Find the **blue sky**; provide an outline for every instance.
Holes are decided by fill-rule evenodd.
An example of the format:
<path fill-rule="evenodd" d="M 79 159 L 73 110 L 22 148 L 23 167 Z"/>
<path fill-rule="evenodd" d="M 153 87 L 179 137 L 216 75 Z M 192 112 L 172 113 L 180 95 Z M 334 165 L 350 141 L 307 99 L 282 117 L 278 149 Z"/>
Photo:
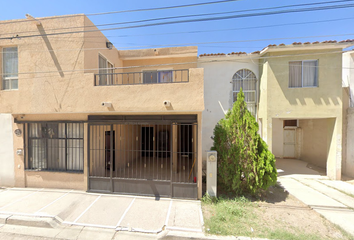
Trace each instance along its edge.
<path fill-rule="evenodd" d="M 298 13 L 290 13 L 267 16 L 260 16 L 203 22 L 187 23 L 107 31 L 103 32 L 117 49 L 130 49 L 156 47 L 192 45 L 198 46 L 199 54 L 210 53 L 251 52 L 261 49 L 270 44 L 274 44 L 313 41 L 335 40 L 354 39 L 354 7 L 341 9 Z M 161 0 L 148 1 L 142 0 L 119 1 L 115 0 L 95 1 L 68 0 L 52 1 L 35 0 L 31 1 L 26 0 L 20 1 L 13 0 L 11 4 L 12 8 L 0 7 L 0 20 L 23 19 L 27 12 L 35 17 L 42 17 L 82 13 L 86 14 L 146 8 L 150 8 L 206 2 L 216 0 L 181 0 L 177 1 Z M 210 13 L 272 7 L 305 3 L 324 2 L 316 0 L 306 1 L 282 0 L 242 0 L 232 2 L 174 9 L 89 16 L 93 23 L 97 24 L 115 23 L 173 16 Z M 354 4 L 354 1 L 348 1 L 335 4 Z M 243 14 L 241 13 L 225 14 L 227 15 Z M 227 43 L 224 41 L 232 41 Z"/>

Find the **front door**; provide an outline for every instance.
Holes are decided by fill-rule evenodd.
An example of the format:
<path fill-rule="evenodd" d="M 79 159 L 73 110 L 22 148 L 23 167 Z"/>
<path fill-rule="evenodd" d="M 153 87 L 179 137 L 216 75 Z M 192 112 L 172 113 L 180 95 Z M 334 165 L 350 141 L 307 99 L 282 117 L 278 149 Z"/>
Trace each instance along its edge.
<path fill-rule="evenodd" d="M 296 133 L 296 129 L 284 129 L 283 132 L 283 136 L 284 136 L 283 140 L 284 144 L 283 145 L 283 157 L 286 158 L 295 158 L 295 147 Z"/>

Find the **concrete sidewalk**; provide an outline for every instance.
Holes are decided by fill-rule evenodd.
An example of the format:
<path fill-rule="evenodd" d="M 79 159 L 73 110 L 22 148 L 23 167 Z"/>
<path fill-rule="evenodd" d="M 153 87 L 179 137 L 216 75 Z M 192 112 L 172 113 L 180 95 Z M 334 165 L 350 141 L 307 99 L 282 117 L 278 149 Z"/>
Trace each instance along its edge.
<path fill-rule="evenodd" d="M 0 224 L 7 224 L 54 228 L 59 225 L 68 226 L 89 227 L 109 229 L 116 231 L 123 231 L 149 233 L 157 234 L 165 230 L 172 230 L 202 233 L 203 219 L 200 201 L 168 199 L 156 199 L 152 197 L 127 196 L 108 194 L 97 194 L 78 191 L 45 189 L 13 188 L 0 189 Z"/>
<path fill-rule="evenodd" d="M 307 163 L 299 160 L 291 160 L 279 159 L 277 165 L 279 175 L 278 180 L 283 187 L 291 194 L 306 204 L 319 213 L 331 222 L 339 226 L 354 236 L 354 185 L 341 181 L 332 181 L 322 174 L 307 167 Z"/>

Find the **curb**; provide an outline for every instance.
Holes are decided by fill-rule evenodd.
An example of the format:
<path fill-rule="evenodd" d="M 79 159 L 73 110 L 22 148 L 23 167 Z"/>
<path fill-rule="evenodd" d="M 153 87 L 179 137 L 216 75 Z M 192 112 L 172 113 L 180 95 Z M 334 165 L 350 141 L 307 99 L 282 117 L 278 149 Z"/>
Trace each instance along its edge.
<path fill-rule="evenodd" d="M 32 216 L 12 215 L 0 215 L 0 224 L 18 225 L 23 226 L 31 227 L 48 228 L 58 228 L 60 227 L 62 222 L 59 218 L 55 217 L 47 216 Z"/>

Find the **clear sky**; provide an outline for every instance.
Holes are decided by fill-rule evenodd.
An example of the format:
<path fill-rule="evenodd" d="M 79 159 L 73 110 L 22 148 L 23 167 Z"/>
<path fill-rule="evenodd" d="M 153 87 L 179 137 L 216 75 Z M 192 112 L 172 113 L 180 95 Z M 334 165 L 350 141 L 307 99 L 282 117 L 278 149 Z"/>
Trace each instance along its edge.
<path fill-rule="evenodd" d="M 176 46 L 197 45 L 199 50 L 199 54 L 208 53 L 252 52 L 263 48 L 270 44 L 278 44 L 282 43 L 289 44 L 296 42 L 354 39 L 354 1 L 340 1 L 326 4 L 276 9 L 276 7 L 289 5 L 331 2 L 331 0 L 320 1 L 316 0 L 241 0 L 229 2 L 199 6 L 149 11 L 120 13 L 114 14 L 95 15 L 88 16 L 95 25 L 175 16 L 237 11 L 233 13 L 210 16 L 200 16 L 188 18 L 164 20 L 158 22 L 216 17 L 294 9 L 298 9 L 350 4 L 352 7 L 347 6 L 341 9 L 337 9 L 294 13 L 287 13 L 265 16 L 254 16 L 221 20 L 194 22 L 135 28 L 107 31 L 103 32 L 117 49 L 131 49 Z M 35 17 L 43 17 L 82 13 L 87 14 L 147 8 L 153 8 L 215 1 L 219 0 L 181 0 L 177 1 L 163 0 L 131 0 L 127 1 L 115 0 L 95 1 L 85 0 L 14 0 L 10 1 L 2 0 L 0 11 L 0 20 L 23 19 L 27 12 Z M 129 24 L 108 26 L 99 28 L 117 27 L 124 26 L 144 24 L 144 23 Z M 258 8 L 271 8 L 263 11 L 244 11 Z M 10 7 L 5 7 L 7 2 Z"/>

